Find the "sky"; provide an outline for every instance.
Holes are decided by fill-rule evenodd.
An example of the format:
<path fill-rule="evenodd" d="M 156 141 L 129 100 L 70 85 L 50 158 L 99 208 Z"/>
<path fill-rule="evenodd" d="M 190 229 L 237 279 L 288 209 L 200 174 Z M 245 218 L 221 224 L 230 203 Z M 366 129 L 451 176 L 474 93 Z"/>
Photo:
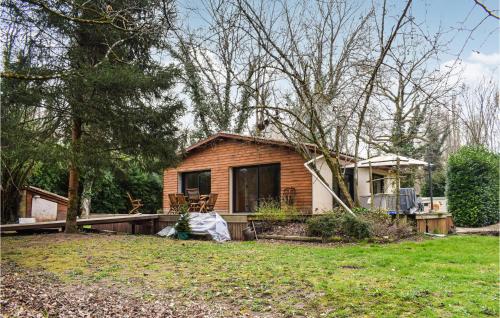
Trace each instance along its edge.
<path fill-rule="evenodd" d="M 473 85 L 479 82 L 484 77 L 491 77 L 499 81 L 500 59 L 500 36 L 499 21 L 490 16 L 473 0 L 414 0 L 410 12 L 425 32 L 432 35 L 440 30 L 448 43 L 446 52 L 440 54 L 438 64 L 443 71 L 447 71 L 447 67 L 453 66 L 454 70 L 462 69 L 459 80 L 466 84 Z M 204 24 L 202 0 L 192 0 L 190 1 L 179 1 L 181 16 L 187 13 L 189 19 L 183 21 L 191 27 L 196 28 Z M 399 0 L 388 0 L 388 15 L 394 18 L 398 17 L 407 1 Z M 499 0 L 481 0 L 487 7 L 499 14 Z M 368 7 L 373 3 L 382 3 L 382 0 L 358 0 Z M 301 1 L 299 0 L 282 0 L 286 1 Z M 271 2 L 275 0 L 266 0 Z"/>
<path fill-rule="evenodd" d="M 451 65 L 455 59 L 459 57 L 459 64 L 463 69 L 462 79 L 467 84 L 475 84 L 484 76 L 490 76 L 498 80 L 499 76 L 500 56 L 500 44 L 499 21 L 492 17 L 487 17 L 487 13 L 473 0 L 415 0 L 412 13 L 417 19 L 424 21 L 430 32 L 442 29 L 450 40 L 448 53 L 441 56 L 442 65 Z M 495 0 L 481 0 L 490 10 L 496 10 L 495 14 L 499 14 L 499 2 Z"/>
<path fill-rule="evenodd" d="M 473 0 L 414 0 L 410 12 L 422 26 L 423 30 L 431 34 L 441 30 L 448 43 L 448 52 L 440 55 L 441 66 L 448 66 L 452 64 L 463 68 L 463 81 L 469 84 L 473 84 L 484 75 L 493 77 L 498 79 L 500 62 L 500 21 L 490 16 Z M 389 15 L 394 17 L 399 16 L 406 2 L 402 0 L 387 0 Z M 181 11 L 202 10 L 203 5 L 201 0 L 179 1 Z M 500 0 L 479 0 L 498 15 L 500 15 L 499 6 Z M 187 22 L 192 27 L 198 27 L 204 23 L 199 15 L 192 14 Z M 359 0 L 369 6 L 373 3 L 382 3 L 382 0 Z M 284 0 L 288 2 L 297 0 Z M 458 64 L 455 63 L 458 57 Z"/>

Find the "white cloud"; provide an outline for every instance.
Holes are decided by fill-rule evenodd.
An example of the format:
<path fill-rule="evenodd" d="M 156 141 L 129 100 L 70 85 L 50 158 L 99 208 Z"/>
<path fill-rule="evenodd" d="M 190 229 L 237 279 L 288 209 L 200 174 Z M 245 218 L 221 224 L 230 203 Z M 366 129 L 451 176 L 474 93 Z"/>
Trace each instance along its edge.
<path fill-rule="evenodd" d="M 500 52 L 496 53 L 488 54 L 480 54 L 482 53 L 473 52 L 468 58 L 468 60 L 474 63 L 478 63 L 487 65 L 491 65 L 496 66 L 500 65 Z"/>
<path fill-rule="evenodd" d="M 446 72 L 452 68 L 452 77 L 459 82 L 469 85 L 473 85 L 478 83 L 484 78 L 493 78 L 494 80 L 498 80 L 498 74 L 500 63 L 500 52 L 496 53 L 488 54 L 477 53 L 473 52 L 467 58 L 458 61 L 452 60 L 445 62 L 442 66 L 442 70 Z"/>

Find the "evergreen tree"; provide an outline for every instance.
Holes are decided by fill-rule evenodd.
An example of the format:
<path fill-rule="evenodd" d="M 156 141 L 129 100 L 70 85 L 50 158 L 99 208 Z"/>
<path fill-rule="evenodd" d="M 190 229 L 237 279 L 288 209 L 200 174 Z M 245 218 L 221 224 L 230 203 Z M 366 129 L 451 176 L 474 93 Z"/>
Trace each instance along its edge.
<path fill-rule="evenodd" d="M 39 37 L 30 39 L 42 56 L 28 72 L 19 72 L 6 68 L 2 75 L 6 80 L 47 81 L 56 84 L 60 91 L 56 101 L 44 101 L 46 113 L 50 113 L 53 119 L 59 123 L 57 132 L 61 142 L 69 147 L 67 158 L 69 169 L 69 180 L 68 189 L 69 205 L 65 232 L 76 232 L 76 219 L 79 208 L 79 176 L 91 167 L 100 167 L 125 155 L 140 158 L 140 162 L 149 167 L 156 167 L 169 164 L 175 160 L 177 127 L 176 122 L 183 109 L 182 104 L 170 93 L 180 73 L 174 66 L 162 66 L 154 54 L 165 47 L 168 32 L 171 28 L 174 16 L 172 1 L 151 0 L 89 1 L 6 1 L 3 14 L 7 14 L 12 23 L 23 22 L 22 26 L 32 32 L 39 29 Z"/>

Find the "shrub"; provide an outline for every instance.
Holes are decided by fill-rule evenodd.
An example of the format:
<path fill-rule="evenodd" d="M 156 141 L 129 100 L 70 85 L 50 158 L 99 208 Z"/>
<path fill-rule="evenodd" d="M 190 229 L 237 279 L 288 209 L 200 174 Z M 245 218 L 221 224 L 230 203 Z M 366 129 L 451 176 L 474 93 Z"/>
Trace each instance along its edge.
<path fill-rule="evenodd" d="M 354 238 L 358 239 L 362 239 L 371 237 L 372 233 L 371 227 L 371 223 L 362 219 L 361 217 L 355 217 L 347 213 L 342 220 L 342 231 L 344 235 Z"/>
<path fill-rule="evenodd" d="M 357 215 L 363 215 L 373 212 L 370 209 L 362 207 L 355 207 L 351 210 Z"/>
<path fill-rule="evenodd" d="M 274 200 L 262 200 L 259 205 L 256 211 L 255 216 L 256 219 L 264 221 L 278 222 L 283 221 L 296 219 L 301 216 L 300 211 L 296 208 L 292 206 L 281 206 L 280 203 Z"/>
<path fill-rule="evenodd" d="M 342 226 L 342 217 L 337 213 L 331 212 L 322 215 L 316 216 L 310 218 L 306 221 L 307 227 L 307 232 L 309 236 L 313 236 L 325 238 L 329 238 L 338 233 Z"/>
<path fill-rule="evenodd" d="M 179 212 L 180 216 L 175 226 L 175 229 L 177 233 L 182 232 L 187 234 L 191 233 L 191 228 L 189 222 L 190 215 L 189 214 L 187 205 L 184 205 L 180 207 L 180 211 Z"/>
<path fill-rule="evenodd" d="M 385 210 L 377 209 L 379 210 L 370 210 L 366 211 L 359 217 L 370 225 L 370 232 L 371 236 L 381 238 L 387 237 L 391 239 L 400 239 L 412 236 L 415 232 L 414 230 L 415 226 L 409 223 L 405 222 L 399 222 L 395 219 L 390 216 Z"/>
<path fill-rule="evenodd" d="M 479 146 L 467 146 L 461 148 L 458 152 L 449 157 L 448 164 L 447 177 L 448 181 L 447 185 L 446 194 L 448 201 L 448 209 L 452 214 L 456 225 L 461 226 L 485 226 L 499 222 L 499 215 L 498 211 L 499 201 L 499 163 L 500 155 L 489 152 L 486 148 Z"/>
<path fill-rule="evenodd" d="M 386 222 L 373 222 L 371 228 L 372 236 L 380 238 L 388 237 L 388 238 L 397 240 L 409 237 L 413 235 L 415 231 L 413 226 L 407 223 L 403 222 L 396 222 L 388 221 Z"/>

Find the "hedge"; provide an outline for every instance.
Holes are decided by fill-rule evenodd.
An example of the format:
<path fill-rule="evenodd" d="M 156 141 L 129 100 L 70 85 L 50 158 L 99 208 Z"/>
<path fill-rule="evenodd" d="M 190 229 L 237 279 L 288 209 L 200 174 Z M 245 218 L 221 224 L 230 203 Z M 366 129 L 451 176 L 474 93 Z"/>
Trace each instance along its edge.
<path fill-rule="evenodd" d="M 485 148 L 480 146 L 466 146 L 461 148 L 458 152 L 450 156 L 448 161 L 446 194 L 448 202 L 448 210 L 452 213 L 456 226 L 464 226 L 479 227 L 497 223 L 499 220 L 499 170 L 500 156 L 489 151 Z"/>

